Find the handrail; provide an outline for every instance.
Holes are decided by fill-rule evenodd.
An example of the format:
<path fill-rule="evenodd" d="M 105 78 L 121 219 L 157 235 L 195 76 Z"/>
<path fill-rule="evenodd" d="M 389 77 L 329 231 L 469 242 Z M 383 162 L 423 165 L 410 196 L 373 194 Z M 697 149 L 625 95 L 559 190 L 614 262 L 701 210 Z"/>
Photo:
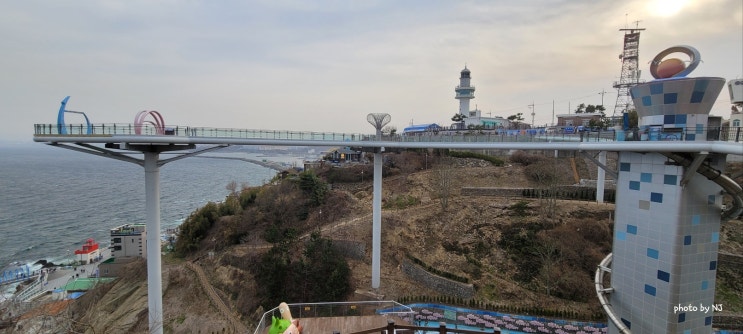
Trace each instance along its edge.
<path fill-rule="evenodd" d="M 454 328 L 448 328 L 445 322 L 439 322 L 439 327 L 414 326 L 398 325 L 397 326 L 393 320 L 388 320 L 388 324 L 382 327 L 349 333 L 352 334 L 360 334 L 383 333 L 391 334 L 396 332 L 396 330 L 408 330 L 424 332 L 437 332 L 440 334 L 452 333 L 469 334 L 473 334 L 492 333 L 487 330 L 478 331 Z M 493 334 L 500 334 L 501 330 L 493 330 Z"/>
<path fill-rule="evenodd" d="M 671 131 L 644 129 L 637 131 L 621 131 L 605 130 L 592 132 L 558 133 L 548 132 L 543 129 L 514 130 L 510 129 L 483 129 L 445 130 L 434 132 L 391 134 L 384 135 L 382 140 L 401 142 L 490 142 L 517 141 L 521 142 L 544 141 L 566 141 L 593 142 L 616 141 L 617 136 L 631 138 L 623 141 L 686 141 L 687 135 L 693 134 L 694 139 L 701 135 L 706 135 L 708 140 L 717 141 L 743 142 L 743 127 L 709 127 L 704 129 L 690 128 L 676 128 Z M 129 135 L 189 137 L 259 139 L 313 140 L 366 141 L 376 140 L 376 134 L 324 132 L 256 129 L 220 128 L 195 127 L 174 125 L 160 127 L 146 124 L 111 123 L 113 124 L 34 124 L 34 137 L 53 136 L 106 136 Z"/>

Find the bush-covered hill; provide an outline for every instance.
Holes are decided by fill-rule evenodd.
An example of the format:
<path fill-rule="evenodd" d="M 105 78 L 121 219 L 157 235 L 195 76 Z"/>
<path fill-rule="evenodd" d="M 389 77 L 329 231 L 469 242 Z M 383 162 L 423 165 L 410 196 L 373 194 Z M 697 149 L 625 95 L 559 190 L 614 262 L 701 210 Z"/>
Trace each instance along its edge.
<path fill-rule="evenodd" d="M 594 293 L 593 276 L 597 263 L 611 251 L 613 205 L 560 199 L 552 196 L 525 198 L 521 196 L 463 196 L 460 191 L 462 187 L 487 187 L 545 189 L 574 184 L 577 176 L 588 179 L 594 166 L 574 157 L 553 157 L 517 152 L 507 157 L 483 157 L 472 153 L 454 153 L 431 150 L 418 152 L 410 151 L 385 155 L 383 192 L 382 275 L 380 289 L 371 289 L 372 164 L 360 164 L 339 168 L 328 166 L 310 172 L 282 173 L 267 185 L 240 189 L 233 184 L 227 186 L 233 193 L 222 202 L 209 204 L 192 213 L 181 227 L 174 254 L 169 254 L 164 262 L 167 285 L 164 301 L 168 325 L 176 333 L 184 322 L 195 326 L 195 319 L 219 319 L 220 315 L 198 289 L 193 289 L 197 302 L 190 303 L 187 311 L 175 312 L 172 308 L 184 307 L 180 290 L 195 286 L 181 263 L 191 260 L 204 270 L 211 285 L 220 297 L 246 325 L 250 325 L 265 308 L 275 306 L 279 301 L 302 302 L 380 298 L 404 301 L 429 300 L 516 312 L 604 320 Z M 476 296 L 471 300 L 457 300 L 444 292 L 431 290 L 402 273 L 401 265 L 411 259 L 431 272 L 473 284 Z M 721 262 L 718 272 L 718 302 L 724 303 L 729 314 L 743 314 L 743 281 L 738 272 Z M 720 250 L 739 254 L 742 248 L 743 222 L 732 221 L 723 225 Z M 101 304 L 110 297 L 107 293 L 99 296 Z"/>

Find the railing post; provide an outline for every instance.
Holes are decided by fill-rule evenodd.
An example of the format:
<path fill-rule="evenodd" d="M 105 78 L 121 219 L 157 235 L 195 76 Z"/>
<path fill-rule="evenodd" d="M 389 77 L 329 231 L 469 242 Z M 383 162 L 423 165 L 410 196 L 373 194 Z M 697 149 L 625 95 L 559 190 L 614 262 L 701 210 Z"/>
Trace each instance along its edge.
<path fill-rule="evenodd" d="M 387 334 L 394 334 L 395 332 L 395 324 L 394 320 L 388 319 L 387 330 L 386 328 Z"/>

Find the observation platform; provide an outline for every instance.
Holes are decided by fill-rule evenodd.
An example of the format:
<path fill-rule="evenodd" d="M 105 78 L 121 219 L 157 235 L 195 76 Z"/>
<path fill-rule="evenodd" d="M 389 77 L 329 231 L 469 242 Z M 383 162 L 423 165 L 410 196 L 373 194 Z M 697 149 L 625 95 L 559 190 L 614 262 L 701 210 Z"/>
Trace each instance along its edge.
<path fill-rule="evenodd" d="M 544 131 L 510 130 L 471 130 L 460 131 L 448 130 L 437 133 L 406 135 L 387 135 L 378 140 L 375 134 L 319 132 L 196 127 L 182 126 L 158 127 L 146 125 L 124 124 L 65 125 L 49 124 L 35 124 L 33 141 L 56 145 L 65 143 L 84 144 L 103 144 L 110 149 L 126 149 L 127 145 L 243 145 L 292 146 L 352 146 L 366 148 L 395 148 L 406 149 L 429 148 L 468 149 L 547 150 L 587 151 L 680 152 L 704 152 L 743 155 L 743 135 L 740 128 L 721 129 L 717 128 L 703 129 L 710 139 L 704 142 L 676 140 L 685 136 L 663 137 L 659 135 L 655 137 L 641 133 L 636 134 L 637 141 L 617 141 L 615 131 L 554 134 L 549 134 Z M 690 128 L 683 131 L 699 131 L 699 128 Z"/>

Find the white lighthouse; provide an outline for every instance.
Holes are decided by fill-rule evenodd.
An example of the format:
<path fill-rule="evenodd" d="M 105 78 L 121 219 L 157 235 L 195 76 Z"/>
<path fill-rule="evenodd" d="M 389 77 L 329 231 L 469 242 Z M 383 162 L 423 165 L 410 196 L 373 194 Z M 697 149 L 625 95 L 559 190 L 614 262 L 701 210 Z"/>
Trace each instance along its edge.
<path fill-rule="evenodd" d="M 460 101 L 459 114 L 465 116 L 469 116 L 470 106 L 470 100 L 474 98 L 475 87 L 470 85 L 470 70 L 466 67 L 461 71 L 460 76 L 460 84 L 455 87 L 456 96 L 454 97 Z"/>

